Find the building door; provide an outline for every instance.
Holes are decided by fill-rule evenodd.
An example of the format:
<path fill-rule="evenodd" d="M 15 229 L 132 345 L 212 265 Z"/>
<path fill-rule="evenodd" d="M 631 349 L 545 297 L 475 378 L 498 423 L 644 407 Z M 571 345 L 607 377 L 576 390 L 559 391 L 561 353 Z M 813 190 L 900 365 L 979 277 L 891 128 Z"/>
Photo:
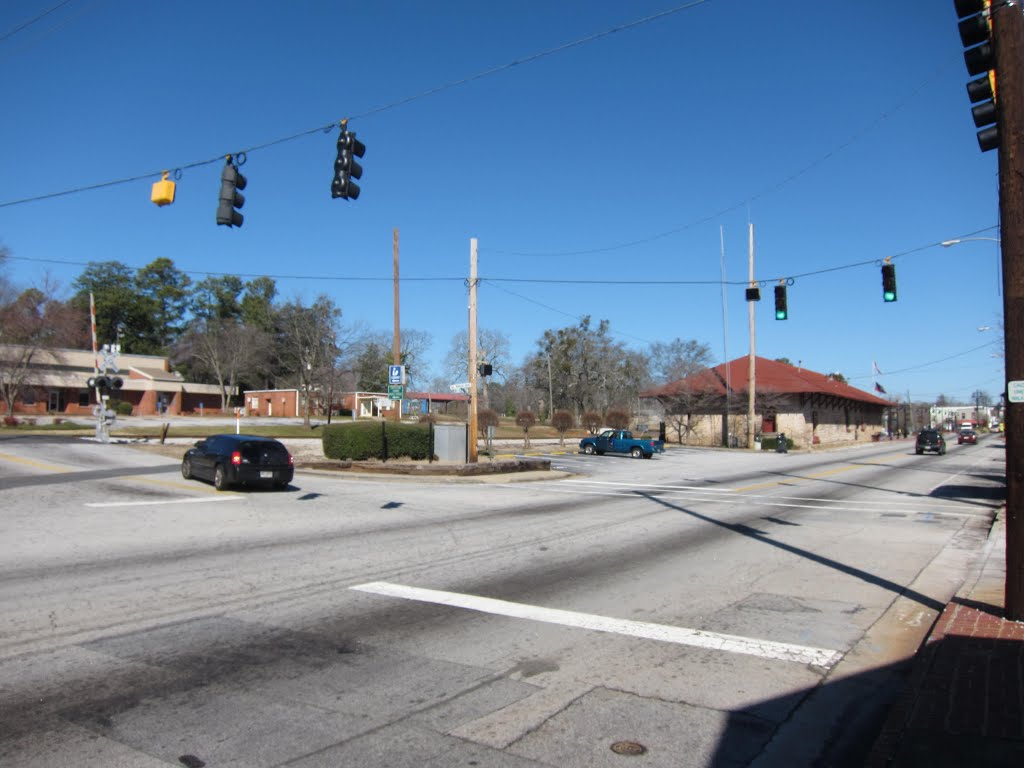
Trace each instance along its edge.
<path fill-rule="evenodd" d="M 49 395 L 48 410 L 52 412 L 63 412 L 65 407 L 64 393 L 63 390 L 50 390 Z"/>
<path fill-rule="evenodd" d="M 762 425 L 761 429 L 762 433 L 775 433 L 777 430 L 777 423 L 776 412 L 773 410 L 769 410 L 762 416 Z"/>

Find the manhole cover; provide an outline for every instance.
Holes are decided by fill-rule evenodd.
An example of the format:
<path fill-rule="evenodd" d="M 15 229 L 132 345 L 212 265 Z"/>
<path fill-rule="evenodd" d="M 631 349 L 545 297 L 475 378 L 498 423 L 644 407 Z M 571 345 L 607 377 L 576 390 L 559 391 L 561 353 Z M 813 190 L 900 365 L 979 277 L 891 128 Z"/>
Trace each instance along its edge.
<path fill-rule="evenodd" d="M 611 750 L 617 754 L 624 755 L 643 755 L 648 749 L 637 742 L 629 741 L 620 741 L 611 744 Z"/>

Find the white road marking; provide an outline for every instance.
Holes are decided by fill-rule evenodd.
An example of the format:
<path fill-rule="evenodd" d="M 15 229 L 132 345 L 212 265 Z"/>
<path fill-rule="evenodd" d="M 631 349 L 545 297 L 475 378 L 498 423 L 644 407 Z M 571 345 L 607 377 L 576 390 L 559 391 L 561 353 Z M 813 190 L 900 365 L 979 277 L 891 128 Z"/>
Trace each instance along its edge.
<path fill-rule="evenodd" d="M 353 590 L 392 597 L 457 607 L 492 614 L 673 643 L 830 668 L 843 656 L 839 651 L 657 624 L 554 609 L 459 593 L 413 587 L 385 582 L 372 582 L 349 587 Z"/>
<path fill-rule="evenodd" d="M 95 508 L 142 506 L 169 505 L 174 504 L 203 503 L 240 500 L 244 497 L 236 495 L 226 495 L 222 496 L 215 496 L 200 498 L 186 498 L 167 500 L 133 501 L 113 502 L 97 502 L 85 503 L 84 506 Z"/>

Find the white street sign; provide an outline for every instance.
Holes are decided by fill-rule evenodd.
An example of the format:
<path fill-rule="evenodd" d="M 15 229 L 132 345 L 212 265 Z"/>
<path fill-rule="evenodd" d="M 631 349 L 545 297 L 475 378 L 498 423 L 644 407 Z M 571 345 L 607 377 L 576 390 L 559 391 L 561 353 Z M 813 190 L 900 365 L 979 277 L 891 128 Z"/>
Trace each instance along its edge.
<path fill-rule="evenodd" d="M 1008 381 L 1007 389 L 1008 401 L 1012 403 L 1020 403 L 1024 402 L 1024 380 Z"/>
<path fill-rule="evenodd" d="M 453 392 L 468 392 L 471 386 L 471 382 L 464 382 L 450 385 L 450 390 Z"/>

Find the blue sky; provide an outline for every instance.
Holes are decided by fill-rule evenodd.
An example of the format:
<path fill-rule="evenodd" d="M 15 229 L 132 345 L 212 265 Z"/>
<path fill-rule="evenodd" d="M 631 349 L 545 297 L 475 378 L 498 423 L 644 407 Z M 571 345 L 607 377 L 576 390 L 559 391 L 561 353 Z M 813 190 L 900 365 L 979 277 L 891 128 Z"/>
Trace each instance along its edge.
<path fill-rule="evenodd" d="M 0 4 L 0 169 L 0 241 L 12 251 L 7 274 L 22 287 L 51 276 L 68 288 L 89 261 L 117 260 L 137 268 L 165 256 L 198 281 L 211 272 L 274 276 L 283 298 L 331 295 L 350 322 L 390 332 L 392 321 L 392 231 L 400 229 L 401 326 L 429 332 L 436 374 L 455 334 L 466 329 L 470 237 L 479 240 L 479 325 L 508 335 L 515 363 L 530 353 L 545 329 L 574 325 L 583 315 L 609 320 L 616 337 L 634 348 L 679 337 L 709 344 L 717 362 L 748 353 L 748 226 L 754 227 L 755 271 L 764 298 L 756 307 L 756 353 L 790 359 L 818 372 L 840 371 L 856 386 L 929 401 L 940 394 L 963 402 L 978 388 L 996 397 L 1003 387 L 998 244 L 983 239 L 943 248 L 943 239 L 998 236 L 997 157 L 979 152 L 964 86 L 967 80 L 952 2 L 861 2 L 518 0 L 423 2 L 270 1 L 21 0 Z M 330 198 L 337 129 L 321 131 L 346 116 L 366 147 L 361 197 L 353 202 Z M 214 225 L 222 155 L 247 149 L 245 225 L 232 229 Z M 159 170 L 183 168 L 174 204 L 160 209 L 148 200 Z M 882 303 L 880 263 L 893 255 L 900 300 Z M 774 321 L 772 287 L 788 277 L 790 320 Z M 55 193 L 149 174 L 140 180 L 64 195 Z"/>

